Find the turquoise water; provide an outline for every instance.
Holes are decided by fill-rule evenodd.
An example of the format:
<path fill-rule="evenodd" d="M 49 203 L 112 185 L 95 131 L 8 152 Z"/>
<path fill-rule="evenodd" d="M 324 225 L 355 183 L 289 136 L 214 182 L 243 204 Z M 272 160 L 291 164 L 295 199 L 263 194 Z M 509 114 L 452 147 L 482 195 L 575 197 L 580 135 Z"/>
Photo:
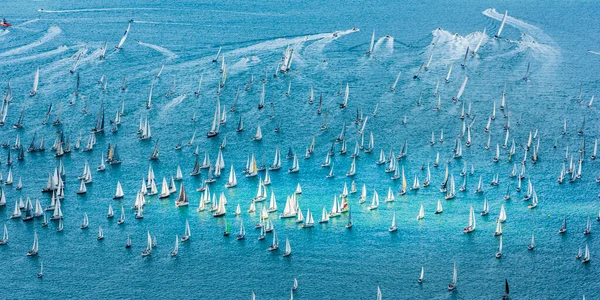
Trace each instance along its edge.
<path fill-rule="evenodd" d="M 14 185 L 5 187 L 7 206 L 0 208 L 0 214 L 10 233 L 9 244 L 1 247 L 3 298 L 97 297 L 138 298 L 146 297 L 249 298 L 253 289 L 259 299 L 287 299 L 294 276 L 300 281 L 296 299 L 374 299 L 379 285 L 384 298 L 499 298 L 503 293 L 503 281 L 508 278 L 513 299 L 576 299 L 585 294 L 590 300 L 600 293 L 595 279 L 600 275 L 595 266 L 598 202 L 598 162 L 589 160 L 598 129 L 597 104 L 585 108 L 599 81 L 595 78 L 599 56 L 586 51 L 599 49 L 597 6 L 594 2 L 556 4 L 509 1 L 501 4 L 448 2 L 442 6 L 435 2 L 369 4 L 330 0 L 326 3 L 162 2 L 125 1 L 118 7 L 102 2 L 6 2 L 3 13 L 14 26 L 0 36 L 0 86 L 10 81 L 13 93 L 6 125 L 0 128 L 0 141 L 20 139 L 26 148 L 35 133 L 46 138 L 46 153 L 26 153 L 24 161 L 13 161 Z M 270 172 L 280 212 L 299 182 L 303 190 L 299 202 L 304 214 L 309 207 L 317 221 L 324 206 L 329 210 L 334 196 L 353 180 L 343 175 L 349 168 L 359 126 L 353 123 L 357 106 L 368 115 L 378 103 L 377 117 L 370 117 L 365 130 L 375 135 L 374 153 L 360 153 L 355 182 L 368 188 L 367 204 L 358 204 L 358 193 L 348 196 L 355 227 L 346 230 L 346 215 L 306 230 L 292 220 L 272 218 L 281 242 L 288 236 L 294 254 L 289 258 L 267 251 L 272 235 L 258 242 L 257 215 L 245 213 L 255 195 L 258 178 L 245 179 L 242 173 L 248 155 L 254 153 L 260 163 L 271 164 L 277 145 L 283 151 L 282 171 Z M 59 128 L 41 124 L 49 104 L 62 108 L 63 131 L 75 141 L 82 131 L 84 145 L 102 101 L 106 108 L 107 124 L 125 101 L 125 111 L 119 131 L 98 136 L 93 152 L 74 151 L 63 157 L 66 173 L 63 233 L 56 232 L 56 222 L 41 228 L 41 219 L 29 223 L 10 218 L 16 198 L 29 196 L 49 206 L 50 196 L 39 192 L 58 162 L 49 149 Z M 513 161 L 520 162 L 530 131 L 538 130 L 540 147 L 538 163 L 531 164 L 531 152 L 525 169 L 539 197 L 539 206 L 531 211 L 516 190 L 516 179 L 508 177 L 514 162 L 507 162 L 507 150 L 501 148 L 500 163 L 491 162 L 495 152 L 482 149 L 488 137 L 483 131 L 495 100 L 498 106 L 505 83 L 508 108 L 511 114 L 511 135 L 518 147 Z M 198 212 L 200 177 L 189 177 L 195 160 L 194 147 L 173 148 L 182 139 L 185 145 L 196 129 L 201 159 L 206 151 L 214 162 L 223 138 L 227 137 L 223 175 L 210 188 L 215 193 L 224 192 L 228 200 L 226 219 L 232 228 L 232 236 L 224 238 L 225 219 L 213 218 L 209 212 Z M 190 207 L 175 208 L 175 195 L 167 201 L 148 196 L 143 220 L 135 220 L 130 207 L 147 172 L 155 141 L 160 138 L 160 160 L 152 164 L 158 183 L 181 165 Z M 476 170 L 468 179 L 468 191 L 447 202 L 438 189 L 456 137 L 461 131 L 461 102 L 471 103 L 473 146 L 463 148 L 463 157 L 448 164 L 459 188 L 464 160 Z M 432 168 L 432 186 L 398 196 L 401 184 L 376 163 L 380 149 L 397 154 L 406 140 L 409 155 L 400 162 L 410 184 L 415 173 L 422 183 L 426 173 L 419 168 L 440 154 L 440 167 Z M 225 57 L 229 77 L 220 97 L 221 105 L 232 106 L 237 88 L 241 88 L 236 112 L 230 112 L 218 138 L 206 139 L 214 111 L 220 64 L 211 63 L 220 46 Z M 567 145 L 576 162 L 583 137 L 587 145 L 581 180 L 556 184 Z M 326 179 L 329 170 L 320 166 L 345 121 L 347 125 L 348 154 L 333 156 L 335 179 Z M 95 172 L 108 143 L 117 143 L 123 164 Z M 300 173 L 287 174 L 292 161 L 284 159 L 289 146 L 301 156 L 315 136 L 315 151 L 310 159 L 300 158 Z M 489 200 L 490 215 L 477 218 L 477 230 L 469 235 L 463 234 L 471 205 L 480 212 L 484 197 Z M 501 204 L 506 207 L 503 259 L 495 259 L 499 239 L 493 235 Z M 291 72 L 273 79 L 272 75 L 288 44 L 296 50 Z M 491 124 L 491 149 L 505 141 L 503 110 Z M 192 236 L 190 242 L 181 244 L 178 258 L 169 257 L 175 234 L 183 235 L 186 219 L 190 222 Z M 93 180 L 84 196 L 76 194 L 85 160 L 91 163 Z M 324 118 L 308 100 L 311 84 L 317 97 L 322 93 L 329 129 L 320 131 Z M 140 116 L 149 113 L 153 140 L 139 141 L 136 134 Z M 120 226 L 105 217 L 109 204 L 126 207 L 127 222 Z M 467 45 L 474 46 L 483 27 L 488 33 L 476 56 L 469 58 L 465 68 L 460 67 Z M 149 258 L 141 257 L 147 230 L 156 235 L 158 244 Z M 338 89 L 347 82 L 351 88 L 348 108 L 340 111 Z M 593 260 L 587 266 L 574 258 L 578 249 L 588 243 Z M 79 97 L 72 96 L 77 77 L 69 72 L 81 52 Z M 234 189 L 224 189 L 231 164 L 235 166 L 239 184 Z M 25 257 L 32 244 L 34 229 L 39 234 L 40 252 L 36 258 Z M 133 19 L 129 36 L 121 51 L 113 52 L 129 20 Z M 28 97 L 36 67 L 40 67 L 39 95 Z M 268 73 L 264 110 L 257 110 L 265 68 Z M 505 8 L 510 15 L 500 40 L 493 39 Z M 454 262 L 458 268 L 458 287 L 454 293 L 447 292 Z M 246 241 L 238 242 L 233 236 L 242 219 L 248 230 Z M 378 210 L 366 210 L 375 188 L 382 202 Z M 452 102 L 466 74 L 470 78 L 458 105 Z M 25 107 L 24 129 L 12 129 L 21 108 Z M 144 109 L 151 82 L 155 81 L 152 110 Z M 123 184 L 124 200 L 112 200 L 117 180 Z M 414 81 L 413 77 L 432 52 L 430 68 Z M 441 111 L 433 111 L 438 99 L 431 94 L 440 79 Z M 250 141 L 259 122 L 265 138 L 260 142 Z M 186 94 L 187 98 L 163 97 L 176 78 L 175 96 Z M 446 141 L 429 146 L 432 130 L 438 139 L 442 128 Z M 391 235 L 387 230 L 395 211 L 399 230 Z M 396 202 L 383 203 L 389 186 L 396 192 Z M 7 178 L 6 149 L 0 151 L 3 178 Z M 592 235 L 582 235 L 588 215 L 592 217 Z M 373 29 L 376 37 L 373 56 L 366 56 Z M 479 176 L 484 176 L 484 194 L 474 194 Z M 568 234 L 557 234 L 564 215 L 568 220 Z M 96 84 L 104 72 L 108 80 L 108 92 Z M 234 132 L 241 113 L 246 127 L 242 133 Z M 90 229 L 80 230 L 84 212 L 89 215 Z M 527 251 L 531 233 L 536 233 L 536 250 Z M 194 97 L 200 75 L 204 75 L 201 97 Z M 106 40 L 109 46 L 106 60 L 97 59 Z M 433 215 L 438 198 L 442 200 L 444 214 Z M 398 72 L 403 72 L 394 93 L 389 90 Z M 242 89 L 252 74 L 256 77 L 249 92 Z M 488 185 L 497 172 L 501 180 L 498 188 Z M 426 271 L 423 285 L 416 282 L 422 265 Z M 443 82 L 451 62 L 455 64 L 448 84 Z M 97 226 L 104 228 L 105 239 L 96 241 Z M 238 202 L 244 212 L 240 218 L 232 214 Z M 422 203 L 425 209 L 425 219 L 415 220 Z M 40 263 L 44 263 L 44 279 L 36 279 Z M 513 199 L 503 201 L 509 182 Z M 133 243 L 131 250 L 123 247 L 129 233 Z M 586 119 L 583 136 L 577 134 L 584 115 Z M 567 118 L 567 135 L 561 135 L 563 118 Z M 22 190 L 14 190 L 19 177 L 24 181 Z M 269 119 L 271 101 L 275 108 L 275 119 Z M 126 91 L 120 89 L 123 76 L 127 76 Z M 499 13 L 482 13 L 494 5 Z M 529 81 L 522 81 L 529 62 Z M 164 63 L 164 70 L 158 80 L 153 79 Z M 291 80 L 292 96 L 284 95 Z M 583 103 L 576 101 L 582 88 Z M 280 120 L 281 132 L 273 132 Z M 416 105 L 422 92 L 422 105 Z"/>

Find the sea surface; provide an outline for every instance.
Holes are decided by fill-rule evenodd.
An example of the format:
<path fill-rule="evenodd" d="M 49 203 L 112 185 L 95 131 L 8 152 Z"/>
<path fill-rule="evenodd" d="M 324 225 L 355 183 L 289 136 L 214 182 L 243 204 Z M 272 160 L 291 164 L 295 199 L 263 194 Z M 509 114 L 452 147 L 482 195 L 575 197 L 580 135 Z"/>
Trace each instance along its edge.
<path fill-rule="evenodd" d="M 0 128 L 0 143 L 18 138 L 26 148 L 35 134 L 46 137 L 46 152 L 25 154 L 24 161 L 16 161 L 17 151 L 12 150 L 14 185 L 4 187 L 8 204 L 0 209 L 0 231 L 5 223 L 10 237 L 8 245 L 0 247 L 2 298 L 145 298 L 250 299 L 253 290 L 257 299 L 288 299 L 294 277 L 299 283 L 295 299 L 375 299 L 378 285 L 385 299 L 499 299 L 507 278 L 512 299 L 594 299 L 600 297 L 598 222 L 599 162 L 590 159 L 600 123 L 597 102 L 587 109 L 590 98 L 597 93 L 600 56 L 587 50 L 600 51 L 598 5 L 596 1 L 279 1 L 41 1 L 6 1 L 0 14 L 14 25 L 0 34 L 0 87 L 5 88 L 9 80 L 15 98 L 10 102 L 6 125 Z M 41 228 L 41 219 L 28 222 L 10 218 L 18 197 L 39 199 L 44 207 L 50 204 L 50 195 L 40 193 L 59 161 L 50 149 L 59 129 L 74 143 L 81 136 L 83 149 L 102 102 L 105 106 L 106 129 L 91 152 L 73 151 L 62 158 L 66 172 L 63 232 L 56 232 L 57 222 Z M 245 212 L 256 193 L 259 177 L 247 179 L 242 173 L 249 155 L 254 154 L 259 164 L 271 165 L 276 147 L 282 149 L 282 170 L 270 173 L 279 211 L 270 215 L 281 243 L 289 237 L 293 253 L 288 259 L 267 250 L 273 235 L 258 242 L 258 214 Z M 226 168 L 210 189 L 218 195 L 223 191 L 228 201 L 226 218 L 213 218 L 210 212 L 196 212 L 201 194 L 196 191 L 208 174 L 191 178 L 197 144 L 201 161 L 207 151 L 213 164 L 224 137 L 228 142 L 223 152 Z M 308 208 L 319 221 L 323 207 L 331 209 L 333 197 L 354 180 L 359 192 L 348 196 L 354 227 L 346 230 L 347 214 L 306 230 L 293 219 L 276 218 L 299 183 L 303 190 L 298 202 L 305 215 Z M 151 164 L 159 185 L 181 166 L 190 207 L 176 208 L 174 200 L 148 196 L 143 220 L 136 220 L 130 208 Z M 411 185 L 415 173 L 423 183 L 426 173 L 421 167 L 431 164 L 431 186 L 399 196 L 401 184 L 376 163 L 381 149 L 398 154 L 406 141 L 408 155 L 398 162 Z M 220 95 L 221 105 L 230 108 L 240 87 L 236 112 L 227 112 L 227 121 L 216 138 L 206 139 L 216 105 L 221 62 L 212 63 L 220 46 L 227 66 L 227 81 Z M 369 119 L 364 132 L 373 132 L 375 147 L 372 153 L 359 152 L 356 177 L 346 177 L 360 126 L 354 123 L 358 108 Z M 534 164 L 529 151 L 522 193 L 515 192 L 517 179 L 508 177 L 515 162 L 519 165 L 531 131 L 539 140 L 539 160 Z M 582 177 L 573 183 L 557 183 L 567 146 L 576 164 L 583 140 L 585 148 Z M 452 160 L 452 149 L 462 128 L 461 108 L 471 106 L 472 147 L 463 146 L 463 158 Z M 348 153 L 332 156 L 335 178 L 327 179 L 328 169 L 320 166 L 346 121 Z M 499 163 L 493 163 L 495 144 L 504 144 L 507 111 L 511 120 L 510 140 L 515 139 L 517 152 L 510 162 L 503 147 Z M 123 164 L 96 171 L 109 143 L 117 144 Z M 447 160 L 450 174 L 456 179 L 457 197 L 447 201 L 439 190 Z M 495 101 L 498 109 L 505 88 L 507 106 L 490 125 L 492 150 L 484 150 L 488 135 L 483 131 Z M 290 72 L 273 77 L 276 67 L 288 45 L 295 50 Z M 178 258 L 169 257 L 176 234 L 183 235 L 186 219 L 191 224 L 191 241 L 181 244 Z M 495 258 L 500 239 L 493 234 L 502 204 L 508 217 L 503 226 L 503 257 Z M 76 195 L 85 161 L 91 164 L 93 179 L 85 195 Z M 522 198 L 529 178 L 540 200 L 534 210 Z M 152 130 L 152 140 L 138 141 L 139 120 L 148 116 Z M 158 238 L 151 257 L 141 257 L 148 231 Z M 290 148 L 299 155 L 300 173 L 287 174 L 292 161 L 284 158 Z M 472 234 L 464 234 L 471 205 L 476 210 L 477 228 Z M 111 134 L 109 122 L 125 102 L 119 132 Z M 61 114 L 62 126 L 41 125 L 50 104 L 54 106 L 50 120 Z M 482 47 L 461 66 L 467 46 L 474 47 L 485 27 Z M 475 172 L 467 178 L 467 192 L 458 192 L 464 178 L 459 175 L 465 162 Z M 341 111 L 339 89 L 350 85 L 349 106 Z M 39 236 L 39 256 L 32 258 L 25 255 L 32 245 L 34 230 Z M 587 243 L 592 261 L 585 265 L 574 257 Z M 237 171 L 238 187 L 224 188 L 232 164 Z M 29 97 L 35 71 L 40 68 L 39 94 Z M 0 150 L 1 173 L 6 180 L 8 148 Z M 131 29 L 122 50 L 114 50 L 131 18 Z M 247 238 L 241 242 L 234 238 L 241 221 L 247 226 Z M 382 202 L 377 210 L 366 209 L 376 189 Z M 505 9 L 509 16 L 500 39 L 494 39 Z M 449 293 L 454 262 L 458 271 L 457 290 Z M 469 79 L 459 103 L 452 102 L 466 75 Z M 118 180 L 126 193 L 122 200 L 112 200 Z M 127 210 L 126 224 L 118 226 L 116 221 L 122 204 Z M 160 161 L 147 160 L 159 139 Z M 358 204 L 361 185 L 367 185 L 367 203 Z M 257 108 L 265 75 L 265 109 Z M 303 157 L 314 136 L 316 148 L 309 160 Z M 395 234 L 387 231 L 395 212 L 399 229 Z M 259 123 L 264 134 L 261 142 L 251 140 Z M 592 235 L 582 235 L 588 216 L 592 219 Z M 144 108 L 152 83 L 154 87 L 151 110 Z M 484 198 L 489 200 L 489 216 L 480 217 Z M 383 203 L 389 187 L 395 192 L 395 202 Z M 438 82 L 442 109 L 434 111 L 438 99 L 433 94 Z M 24 128 L 12 129 L 23 108 Z M 568 222 L 567 234 L 557 234 L 564 216 Z M 84 212 L 89 215 L 89 229 L 80 230 Z M 474 193 L 480 175 L 484 182 L 484 193 Z M 373 31 L 375 38 L 373 55 L 366 55 Z M 110 203 L 116 211 L 115 219 L 105 218 Z M 223 237 L 226 219 L 232 229 L 231 237 Z M 104 241 L 95 240 L 99 225 L 104 229 Z M 98 59 L 106 40 L 109 46 L 104 60 Z M 106 92 L 98 82 L 103 73 L 108 81 Z M 240 116 L 245 124 L 244 132 L 235 132 Z M 425 270 L 424 283 L 416 283 L 422 265 Z M 433 215 L 440 198 L 445 212 Z M 495 174 L 500 175 L 498 188 L 489 184 Z M 526 250 L 534 232 L 536 250 Z M 432 54 L 430 66 L 413 79 Z M 416 220 L 421 204 L 425 210 L 425 219 Z M 311 85 L 315 94 L 315 104 L 308 104 Z M 194 96 L 201 75 L 203 79 L 200 96 Z M 389 90 L 399 72 L 401 76 L 394 92 Z M 448 83 L 443 81 L 452 63 L 454 67 Z M 248 91 L 243 88 L 253 74 L 255 80 Z M 44 279 L 35 278 L 43 261 Z M 197 130 L 194 146 L 184 146 Z M 320 94 L 324 113 L 316 114 Z M 132 240 L 131 250 L 124 247 L 128 234 Z M 74 96 L 77 75 L 80 79 L 79 94 Z M 80 61 L 73 75 L 69 72 L 79 56 Z M 164 96 L 175 81 L 174 95 Z M 239 202 L 243 215 L 232 214 Z M 584 135 L 576 134 L 585 118 Z M 432 167 L 439 151 L 440 167 Z M 328 130 L 320 130 L 326 115 Z M 24 188 L 14 189 L 20 177 Z M 436 144 L 428 145 L 434 131 Z M 284 96 L 291 81 L 291 96 Z M 567 134 L 560 134 L 567 119 Z M 508 189 L 512 199 L 502 200 Z M 443 129 L 444 143 L 437 141 Z M 273 132 L 279 121 L 282 131 Z M 522 80 L 529 66 L 528 81 Z M 126 89 L 120 89 L 126 75 Z M 182 150 L 174 148 L 182 140 Z"/>

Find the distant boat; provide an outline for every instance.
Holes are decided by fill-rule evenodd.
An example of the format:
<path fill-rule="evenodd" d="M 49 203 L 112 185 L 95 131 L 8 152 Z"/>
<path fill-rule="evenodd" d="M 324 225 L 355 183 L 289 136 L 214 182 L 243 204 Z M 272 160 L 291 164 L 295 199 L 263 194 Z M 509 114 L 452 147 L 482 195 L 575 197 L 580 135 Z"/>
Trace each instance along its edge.
<path fill-rule="evenodd" d="M 496 39 L 500 38 L 505 24 L 508 16 L 508 11 L 506 10 L 502 19 L 500 26 L 496 35 L 495 36 Z"/>
<path fill-rule="evenodd" d="M 141 254 L 142 256 L 143 257 L 150 256 L 152 251 L 153 245 L 152 237 L 151 236 L 149 232 L 147 234 L 147 244 L 145 250 L 143 250 Z"/>
<path fill-rule="evenodd" d="M 34 238 L 33 245 L 31 250 L 27 252 L 27 256 L 35 256 L 38 254 L 39 248 L 37 232 L 34 229 Z"/>
<path fill-rule="evenodd" d="M 122 47 L 126 40 L 129 32 L 130 30 L 131 23 L 129 23 L 125 32 L 124 33 L 124 34 L 117 46 L 114 47 L 118 50 L 122 49 Z"/>
<path fill-rule="evenodd" d="M 174 257 L 178 255 L 179 243 L 179 238 L 177 234 L 176 235 L 175 244 L 174 248 L 170 253 L 171 256 Z"/>
<path fill-rule="evenodd" d="M 396 224 L 396 213 L 394 212 L 393 214 L 391 226 L 388 229 L 389 232 L 396 232 L 398 228 Z"/>
<path fill-rule="evenodd" d="M 185 242 L 189 240 L 191 236 L 191 233 L 189 224 L 188 220 L 186 220 L 185 231 L 185 232 L 181 239 L 182 242 Z"/>
<path fill-rule="evenodd" d="M 285 251 L 284 252 L 283 256 L 286 257 L 290 256 L 292 253 L 291 247 L 289 241 L 290 240 L 286 237 Z M 295 290 L 297 287 L 297 281 L 298 280 L 294 279 L 294 287 L 291 289 Z"/>
<path fill-rule="evenodd" d="M 452 281 L 449 285 L 448 283 L 448 290 L 450 291 L 454 291 L 456 289 L 457 281 L 457 274 L 456 263 L 454 263 L 453 274 Z"/>

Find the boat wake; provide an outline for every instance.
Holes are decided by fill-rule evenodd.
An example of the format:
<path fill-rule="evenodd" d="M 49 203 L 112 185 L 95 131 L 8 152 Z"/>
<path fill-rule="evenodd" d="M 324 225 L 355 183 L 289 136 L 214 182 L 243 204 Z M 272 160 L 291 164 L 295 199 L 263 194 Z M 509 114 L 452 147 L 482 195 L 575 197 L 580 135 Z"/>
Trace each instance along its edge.
<path fill-rule="evenodd" d="M 385 36 L 383 37 L 378 39 L 374 46 L 374 54 L 379 54 L 383 51 L 385 50 L 385 55 L 389 55 L 393 54 L 393 46 L 394 41 L 393 37 L 389 37 Z M 385 48 L 384 50 L 379 50 L 382 48 L 382 44 Z"/>
<path fill-rule="evenodd" d="M 465 36 L 464 37 L 458 34 L 453 34 L 448 31 L 438 28 L 432 32 L 433 37 L 432 42 L 428 47 L 429 48 L 427 52 L 432 51 L 435 57 L 440 59 L 437 59 L 445 64 L 454 61 L 463 57 L 468 47 L 472 49 L 476 46 L 482 33 L 478 32 L 471 33 Z M 482 45 L 483 45 L 487 39 L 485 36 Z"/>
<path fill-rule="evenodd" d="M 533 25 L 532 25 L 508 15 L 506 20 L 506 24 L 516 28 L 523 32 L 535 37 L 538 41 L 550 44 L 554 41 L 539 28 Z M 496 11 L 495 8 L 490 8 L 483 11 L 482 13 L 486 16 L 496 20 L 501 21 L 504 15 Z"/>
<path fill-rule="evenodd" d="M 181 95 L 173 99 L 168 103 L 165 105 L 161 111 L 161 116 L 162 116 L 164 112 L 173 108 L 183 102 L 187 97 L 186 93 Z"/>
<path fill-rule="evenodd" d="M 338 38 L 356 31 L 350 30 L 340 31 L 311 35 L 301 36 L 290 38 L 280 38 L 263 42 L 245 47 L 233 50 L 226 53 L 228 56 L 243 55 L 247 53 L 252 52 L 271 51 L 287 47 L 289 45 L 297 45 L 296 48 L 302 43 L 311 41 L 315 41 L 325 39 L 330 39 L 334 37 L 334 33 L 336 34 Z"/>
<path fill-rule="evenodd" d="M 68 50 L 70 48 L 69 47 L 62 45 L 64 46 L 60 46 L 56 49 L 49 51 L 29 56 L 25 57 L 22 57 L 10 60 L 0 60 L 0 65 L 11 64 L 19 63 L 29 61 L 36 60 L 44 58 L 51 57 L 64 52 Z"/>
<path fill-rule="evenodd" d="M 42 45 L 48 42 L 61 33 L 63 31 L 57 26 L 53 24 L 47 31 L 40 39 L 32 43 L 19 47 L 7 51 L 3 53 L 0 53 L 0 57 L 4 57 L 19 54 L 27 51 Z"/>
<path fill-rule="evenodd" d="M 142 46 L 147 47 L 159 52 L 168 58 L 167 59 L 167 60 L 171 60 L 177 58 L 178 56 L 173 52 L 163 47 L 157 45 L 145 43 L 144 42 L 138 41 L 138 44 Z"/>
<path fill-rule="evenodd" d="M 228 67 L 228 71 L 231 75 L 243 72 L 247 70 L 250 66 L 253 66 L 259 64 L 261 60 L 256 56 L 252 56 L 248 57 L 244 57 L 240 59 L 240 60 Z"/>
<path fill-rule="evenodd" d="M 43 13 L 71 13 L 92 12 L 114 11 L 118 11 L 145 10 L 166 10 L 163 8 L 98 8 L 94 9 L 84 9 L 62 10 L 52 10 L 38 9 L 38 12 Z"/>
<path fill-rule="evenodd" d="M 600 52 L 591 50 L 588 50 L 589 53 L 597 55 L 600 55 Z"/>

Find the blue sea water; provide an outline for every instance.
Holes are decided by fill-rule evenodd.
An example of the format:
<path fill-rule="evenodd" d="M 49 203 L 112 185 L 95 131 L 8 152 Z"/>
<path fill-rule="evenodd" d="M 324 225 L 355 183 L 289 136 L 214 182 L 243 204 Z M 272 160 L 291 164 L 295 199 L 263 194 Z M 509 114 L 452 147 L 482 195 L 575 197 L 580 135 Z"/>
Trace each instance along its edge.
<path fill-rule="evenodd" d="M 514 299 L 593 299 L 600 294 L 596 264 L 597 250 L 598 162 L 589 159 L 599 129 L 598 106 L 585 107 L 597 90 L 598 56 L 586 50 L 599 50 L 597 4 L 593 1 L 566 2 L 542 1 L 414 1 L 371 3 L 338 0 L 313 2 L 175 1 L 122 1 L 117 4 L 104 1 L 15 1 L 3 4 L 2 14 L 14 25 L 0 35 L 0 86 L 10 81 L 14 95 L 5 126 L 0 128 L 0 142 L 19 136 L 26 147 L 35 133 L 46 138 L 46 153 L 26 153 L 25 160 L 13 163 L 14 185 L 4 187 L 8 206 L 0 207 L 1 225 L 6 224 L 11 237 L 7 246 L 0 246 L 2 298 L 177 298 L 184 295 L 202 299 L 249 299 L 253 290 L 259 299 L 286 299 L 294 277 L 300 282 L 295 299 L 374 299 L 378 285 L 386 299 L 497 299 L 503 294 L 504 280 L 508 279 Z M 357 107 L 367 116 L 378 104 L 377 117 L 370 116 L 365 130 L 375 135 L 375 151 L 358 157 L 355 182 L 368 188 L 367 204 L 358 204 L 358 193 L 348 196 L 355 227 L 346 230 L 346 215 L 306 230 L 292 220 L 271 215 L 281 242 L 289 237 L 293 251 L 291 258 L 267 251 L 272 235 L 258 242 L 257 215 L 245 213 L 257 188 L 258 178 L 247 179 L 241 174 L 248 155 L 254 153 L 260 163 L 270 164 L 277 145 L 285 156 L 289 146 L 301 156 L 315 136 L 315 152 L 310 159 L 300 159 L 300 173 L 287 174 L 291 161 L 285 159 L 281 171 L 270 173 L 280 210 L 299 182 L 303 190 L 299 202 L 304 214 L 309 207 L 317 221 L 324 206 L 329 210 L 333 199 L 351 179 L 346 177 L 359 127 L 353 123 Z M 27 223 L 10 218 L 16 198 L 32 197 L 49 206 L 50 196 L 40 192 L 59 161 L 49 149 L 59 128 L 41 124 L 49 104 L 62 111 L 63 131 L 74 142 L 82 132 L 84 145 L 102 102 L 109 120 L 125 101 L 125 112 L 119 132 L 99 135 L 93 152 L 74 151 L 63 157 L 66 173 L 63 233 L 55 232 L 56 222 L 42 229 L 40 219 Z M 495 100 L 498 106 L 504 85 L 511 118 L 511 135 L 518 147 L 513 161 L 520 162 L 530 131 L 539 133 L 539 162 L 532 164 L 530 151 L 525 169 L 540 199 L 537 209 L 528 209 L 523 194 L 515 192 L 516 179 L 507 177 L 513 166 L 503 148 L 499 164 L 492 163 L 494 151 L 483 150 L 488 135 L 482 132 Z M 227 137 L 223 175 L 210 187 L 214 193 L 224 192 L 228 200 L 226 218 L 234 233 L 242 220 L 249 230 L 245 242 L 222 236 L 226 220 L 214 218 L 207 212 L 198 212 L 200 178 L 188 176 L 195 162 L 194 147 L 173 148 L 181 140 L 188 141 L 196 129 L 201 159 L 206 151 L 214 162 L 223 137 Z M 176 208 L 173 195 L 168 201 L 148 196 L 143 220 L 135 220 L 130 208 L 148 169 L 155 141 L 160 138 L 160 160 L 151 164 L 159 182 L 182 166 L 190 207 Z M 432 168 L 432 185 L 383 204 L 389 186 L 397 193 L 402 185 L 375 163 L 380 150 L 398 152 L 406 140 L 409 155 L 400 162 L 410 183 L 416 173 L 423 182 L 426 173 L 419 168 L 440 153 L 441 167 Z M 468 178 L 468 191 L 447 202 L 438 188 L 461 125 L 461 103 L 471 104 L 473 146 L 464 147 L 463 159 L 450 160 L 449 169 L 460 187 L 463 161 L 476 172 Z M 211 62 L 220 46 L 227 65 L 228 79 L 220 97 L 221 104 L 230 107 L 240 86 L 237 112 L 227 112 L 228 121 L 217 138 L 206 139 L 216 104 L 220 65 Z M 566 146 L 577 161 L 582 140 L 587 144 L 581 180 L 557 185 Z M 326 179 L 329 169 L 319 166 L 346 121 L 349 154 L 333 156 L 336 178 Z M 123 163 L 101 172 L 94 171 L 109 143 L 117 143 Z M 463 234 L 471 205 L 479 212 L 486 197 L 490 203 L 490 215 L 478 218 L 475 233 Z M 492 236 L 502 203 L 506 209 L 503 259 L 495 259 L 499 238 Z M 274 79 L 272 75 L 288 44 L 296 51 L 291 71 Z M 491 146 L 504 143 L 504 112 L 499 110 L 491 126 Z M 91 164 L 94 180 L 84 197 L 76 193 L 85 160 Z M 169 257 L 176 233 L 182 236 L 186 220 L 190 221 L 192 240 L 181 244 L 178 258 Z M 307 103 L 311 85 L 322 98 L 329 129 L 320 131 L 324 115 L 316 115 L 317 105 Z M 140 142 L 136 134 L 140 117 L 148 113 L 154 139 Z M 120 226 L 105 217 L 109 204 L 126 207 L 127 222 Z M 475 46 L 484 27 L 488 35 L 477 55 L 469 57 L 465 68 L 460 67 L 467 46 Z M 275 119 L 269 120 L 270 106 L 257 110 L 262 79 L 267 71 L 266 103 L 274 103 Z M 158 244 L 149 258 L 141 257 L 147 231 L 157 236 Z M 351 91 L 348 109 L 340 110 L 337 90 L 348 82 Z M 69 72 L 81 52 L 79 97 L 72 96 L 77 78 Z M 577 249 L 589 245 L 593 261 L 586 265 L 575 259 Z M 239 185 L 229 190 L 224 187 L 231 164 L 236 168 Z M 36 230 L 39 236 L 40 254 L 34 258 L 26 257 Z M 28 97 L 36 67 L 40 68 L 39 95 Z M 375 188 L 383 201 L 378 209 L 370 211 L 366 208 Z M 455 262 L 458 270 L 458 289 L 451 294 L 447 289 Z M 511 15 L 499 40 L 494 39 L 504 9 Z M 132 18 L 130 35 L 120 51 L 113 50 Z M 451 102 L 466 75 L 469 79 L 460 103 Z M 25 108 L 24 129 L 12 129 L 21 108 Z M 124 200 L 112 200 L 117 181 L 123 183 Z M 437 100 L 432 94 L 439 79 L 442 110 L 434 111 Z M 155 84 L 152 110 L 144 109 L 151 83 Z M 265 135 L 261 142 L 250 141 L 259 122 Z M 397 234 L 386 231 L 395 211 L 399 228 Z M 6 149 L 0 151 L 3 178 L 8 174 Z M 432 131 L 438 137 L 443 129 L 446 141 L 429 146 Z M 175 96 L 186 94 L 186 99 L 163 96 L 176 80 Z M 582 235 L 588 215 L 592 217 L 592 235 Z M 373 29 L 376 37 L 373 56 L 366 56 Z M 484 194 L 474 194 L 479 176 L 484 176 Z M 568 221 L 568 234 L 557 234 L 564 215 Z M 430 69 L 412 78 L 432 54 Z M 107 75 L 108 92 L 96 84 L 102 74 Z M 89 215 L 90 229 L 79 230 L 85 212 Z M 443 200 L 444 214 L 433 215 L 438 199 Z M 455 64 L 449 84 L 443 82 L 450 63 Z M 234 132 L 241 114 L 246 128 L 242 133 Z M 105 60 L 97 59 L 106 40 L 109 46 Z M 403 72 L 395 92 L 389 90 L 398 72 Z M 532 232 L 536 237 L 536 250 L 527 251 Z M 203 79 L 201 97 L 194 97 L 200 75 Z M 488 185 L 496 173 L 501 180 L 498 188 Z M 104 229 L 105 240 L 96 241 L 98 225 Z M 242 90 L 251 75 L 256 79 L 249 91 Z M 416 283 L 422 265 L 425 269 L 424 284 Z M 232 214 L 238 202 L 244 212 L 240 218 Z M 425 209 L 425 219 L 415 220 L 422 203 Z M 124 247 L 128 233 L 134 242 L 131 250 Z M 576 134 L 585 115 L 584 136 Z M 43 261 L 45 278 L 35 278 Z M 513 199 L 502 200 L 509 184 Z M 127 77 L 127 90 L 120 91 L 123 75 Z M 23 179 L 23 190 L 14 190 L 19 177 Z M 564 117 L 567 121 L 567 135 L 561 135 Z M 521 80 L 530 63 L 529 81 Z M 291 97 L 284 96 L 290 81 L 292 85 Z M 153 78 L 165 64 L 160 79 Z M 577 103 L 581 87 L 584 102 Z M 279 121 L 282 132 L 273 132 Z"/>

